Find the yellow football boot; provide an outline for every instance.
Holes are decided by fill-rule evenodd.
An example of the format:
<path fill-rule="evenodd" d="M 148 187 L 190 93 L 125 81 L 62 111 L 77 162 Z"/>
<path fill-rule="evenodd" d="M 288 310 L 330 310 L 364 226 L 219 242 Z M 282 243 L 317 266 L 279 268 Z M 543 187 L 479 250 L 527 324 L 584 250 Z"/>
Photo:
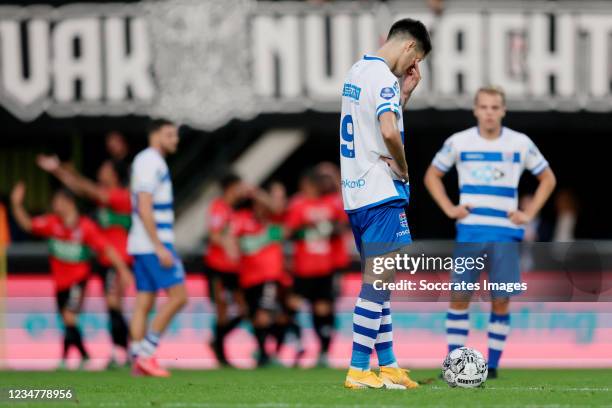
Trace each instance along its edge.
<path fill-rule="evenodd" d="M 409 370 L 399 368 L 391 367 L 381 367 L 379 376 L 380 378 L 387 388 L 394 389 L 411 389 L 418 388 L 419 384 L 411 379 L 408 374 Z"/>
<path fill-rule="evenodd" d="M 385 385 L 381 379 L 378 375 L 371 371 L 364 371 L 352 369 L 349 368 L 344 384 L 345 388 L 356 389 L 372 388 L 377 389 L 384 388 Z"/>

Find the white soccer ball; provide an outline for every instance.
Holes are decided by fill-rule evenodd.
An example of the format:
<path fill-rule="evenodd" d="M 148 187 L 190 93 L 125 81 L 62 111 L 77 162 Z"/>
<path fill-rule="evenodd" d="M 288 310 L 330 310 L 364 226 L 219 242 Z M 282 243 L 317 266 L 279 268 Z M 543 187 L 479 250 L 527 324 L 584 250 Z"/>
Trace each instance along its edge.
<path fill-rule="evenodd" d="M 488 367 L 487 362 L 481 353 L 474 349 L 467 347 L 461 347 L 450 352 L 445 359 L 442 366 L 442 374 L 444 379 L 450 387 L 473 388 L 481 386 L 486 381 L 488 373 Z"/>

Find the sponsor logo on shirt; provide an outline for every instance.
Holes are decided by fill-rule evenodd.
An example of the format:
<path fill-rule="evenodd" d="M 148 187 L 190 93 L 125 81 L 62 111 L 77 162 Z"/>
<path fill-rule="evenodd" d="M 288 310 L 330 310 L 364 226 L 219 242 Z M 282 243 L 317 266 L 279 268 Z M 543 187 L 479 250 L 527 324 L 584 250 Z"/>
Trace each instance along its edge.
<path fill-rule="evenodd" d="M 357 180 L 353 180 L 345 179 L 341 180 L 341 184 L 342 188 L 353 189 L 357 188 L 358 189 L 364 187 L 366 183 L 365 179 L 362 178 Z"/>
<path fill-rule="evenodd" d="M 394 97 L 396 93 L 395 92 L 393 88 L 389 87 L 386 87 L 381 89 L 380 95 L 383 99 L 388 100 Z"/>
<path fill-rule="evenodd" d="M 399 216 L 400 225 L 405 228 L 408 228 L 408 224 L 407 219 L 405 212 L 402 212 Z"/>

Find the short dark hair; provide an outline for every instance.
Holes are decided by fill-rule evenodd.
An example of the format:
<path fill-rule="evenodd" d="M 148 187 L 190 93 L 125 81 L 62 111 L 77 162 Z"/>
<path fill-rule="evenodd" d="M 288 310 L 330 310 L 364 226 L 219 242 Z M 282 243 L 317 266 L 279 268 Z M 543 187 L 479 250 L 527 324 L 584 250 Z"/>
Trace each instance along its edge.
<path fill-rule="evenodd" d="M 241 178 L 237 175 L 233 173 L 227 173 L 221 178 L 220 183 L 221 187 L 223 191 L 224 192 L 233 185 L 237 183 L 241 182 Z"/>
<path fill-rule="evenodd" d="M 404 35 L 409 35 L 417 41 L 421 50 L 423 51 L 425 55 L 429 54 L 432 48 L 430 36 L 424 24 L 420 21 L 408 18 L 407 18 L 396 21 L 390 28 L 387 39 L 388 40 L 394 37 Z"/>
<path fill-rule="evenodd" d="M 149 136 L 160 129 L 165 126 L 175 126 L 174 122 L 164 118 L 158 118 L 156 119 L 152 119 L 149 124 L 148 127 L 147 131 Z"/>
<path fill-rule="evenodd" d="M 67 188 L 62 186 L 58 188 L 53 192 L 53 196 L 62 196 L 75 203 L 76 205 L 77 201 L 77 197 L 72 190 L 70 190 Z"/>

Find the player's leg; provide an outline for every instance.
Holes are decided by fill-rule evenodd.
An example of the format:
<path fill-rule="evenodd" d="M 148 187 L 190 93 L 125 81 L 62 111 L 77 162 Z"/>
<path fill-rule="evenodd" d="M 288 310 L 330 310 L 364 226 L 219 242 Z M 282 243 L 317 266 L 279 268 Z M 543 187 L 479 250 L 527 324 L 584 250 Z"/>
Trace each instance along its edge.
<path fill-rule="evenodd" d="M 492 299 L 491 305 L 492 309 L 488 326 L 488 356 L 489 374 L 490 378 L 497 378 L 497 371 L 502 354 L 505 346 L 506 340 L 510 330 L 510 316 L 509 312 L 510 298 L 498 298 Z"/>
<path fill-rule="evenodd" d="M 313 310 L 313 320 L 315 331 L 319 340 L 321 349 L 317 365 L 321 367 L 328 367 L 328 355 L 334 329 L 335 319 L 333 299 L 333 274 L 325 277 L 317 279 L 313 283 L 318 282 L 318 295 L 316 296 L 312 305 Z"/>
<path fill-rule="evenodd" d="M 297 316 L 302 306 L 303 300 L 300 296 L 296 294 L 296 289 L 299 285 L 300 279 L 296 278 L 295 280 L 293 289 L 287 288 L 287 291 L 281 301 L 287 320 L 286 325 L 286 329 L 282 341 L 285 341 L 285 336 L 290 335 L 294 337 L 296 342 L 295 349 L 295 356 L 293 366 L 299 366 L 301 360 L 305 354 L 305 351 L 302 340 L 302 330 L 297 320 Z"/>
<path fill-rule="evenodd" d="M 125 319 L 122 313 L 122 289 L 119 283 L 118 275 L 114 268 L 105 268 L 101 276 L 103 280 L 104 289 L 109 321 L 110 332 L 113 343 L 110 360 L 107 368 L 112 368 L 117 366 L 117 354 L 120 352 L 127 352 L 128 342 L 128 334 L 129 330 Z"/>
<path fill-rule="evenodd" d="M 81 360 L 80 367 L 82 368 L 86 361 L 89 360 L 89 355 L 84 345 L 81 332 L 78 326 L 78 315 L 81 309 L 85 292 L 86 280 L 72 286 L 58 297 L 58 304 L 63 322 L 65 327 L 65 335 L 62 362 L 63 367 L 68 353 L 71 347 L 75 347 L 79 352 L 81 356 Z"/>
<path fill-rule="evenodd" d="M 267 352 L 265 347 L 266 341 L 273 323 L 273 314 L 277 307 L 277 290 L 276 283 L 272 282 L 267 282 L 248 289 L 248 305 L 251 319 L 258 348 L 257 366 L 262 367 L 270 364 L 270 357 Z"/>
<path fill-rule="evenodd" d="M 510 330 L 510 297 L 519 294 L 521 291 L 514 291 L 510 293 L 503 291 L 495 291 L 491 293 L 492 301 L 492 308 L 488 328 L 488 354 L 489 378 L 497 378 L 499 364 Z M 510 242 L 497 242 L 492 245 L 491 268 L 490 266 L 489 276 L 491 283 L 504 283 L 515 284 L 520 283 L 521 278 L 520 273 L 520 252 L 519 243 L 511 240 Z M 501 237 L 498 241 L 502 241 Z"/>
<path fill-rule="evenodd" d="M 184 283 L 179 283 L 166 289 L 167 296 L 167 300 L 159 310 L 152 321 L 150 330 L 144 338 L 144 344 L 149 346 L 146 353 L 149 357 L 154 354 L 159 342 L 161 336 L 177 313 L 186 305 L 188 300 L 186 287 Z"/>
<path fill-rule="evenodd" d="M 469 297 L 456 295 L 453 292 L 448 311 L 447 311 L 445 323 L 447 344 L 449 352 L 464 346 L 466 344 L 469 332 L 469 307 L 470 301 Z"/>

